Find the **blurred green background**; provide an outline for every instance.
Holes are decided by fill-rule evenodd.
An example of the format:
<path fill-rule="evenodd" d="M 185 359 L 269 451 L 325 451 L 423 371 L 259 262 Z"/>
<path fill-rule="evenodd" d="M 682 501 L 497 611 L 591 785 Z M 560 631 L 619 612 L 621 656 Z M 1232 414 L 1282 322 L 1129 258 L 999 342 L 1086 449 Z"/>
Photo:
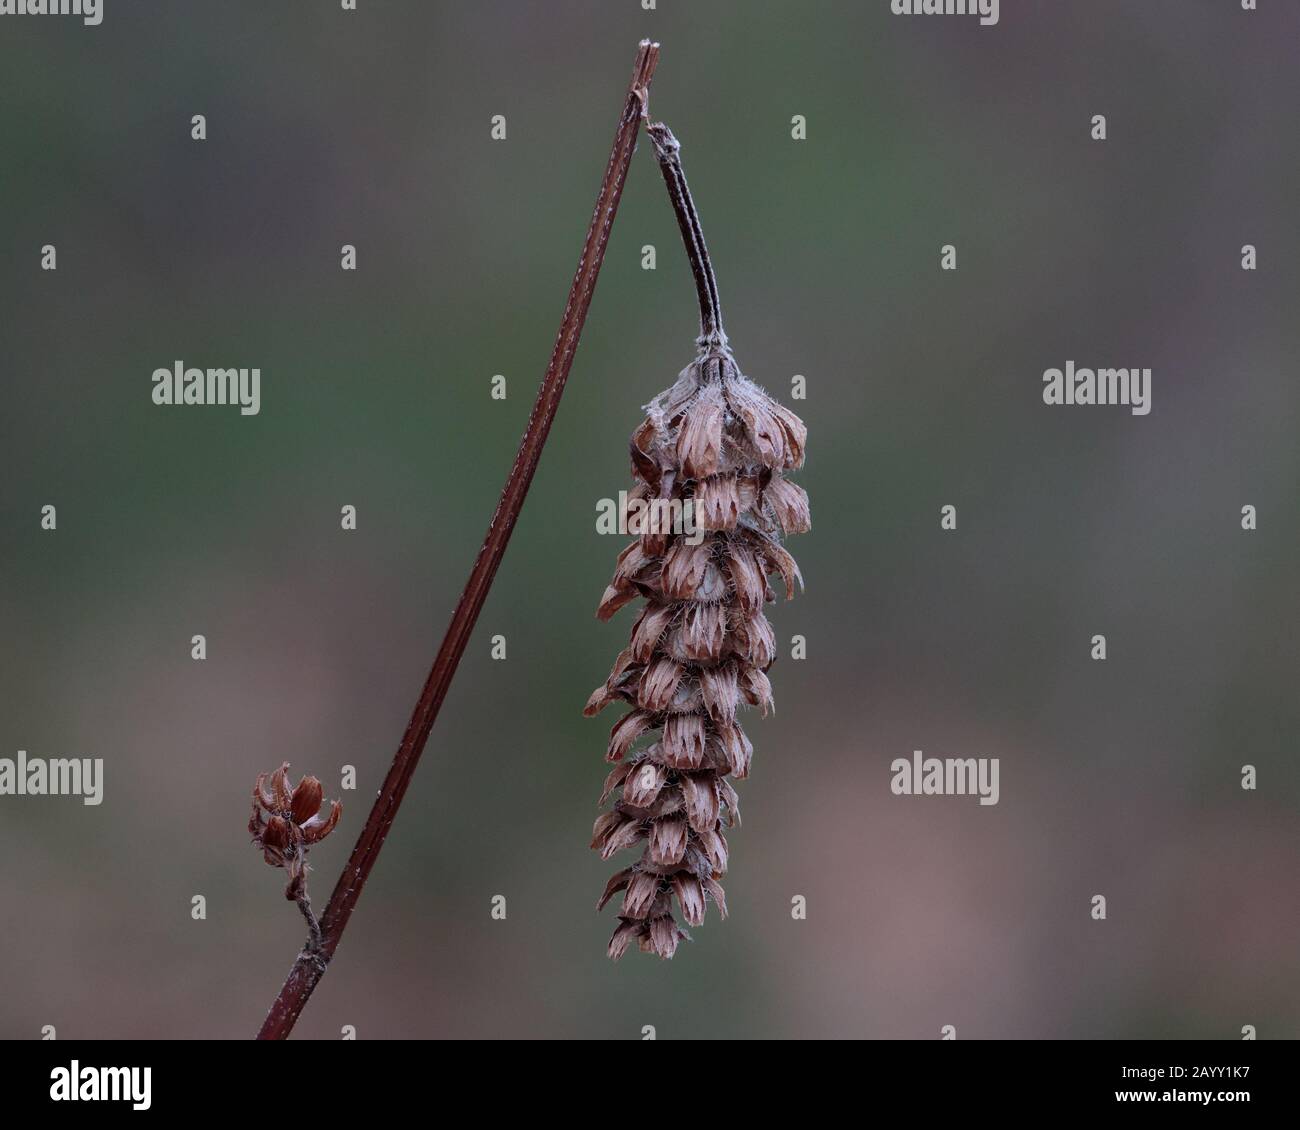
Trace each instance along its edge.
<path fill-rule="evenodd" d="M 593 1037 L 917 1037 L 1181 1037 L 1300 1036 L 1297 504 L 1297 6 L 1177 0 L 1002 3 L 1001 22 L 891 16 L 887 1 L 847 2 L 446 2 L 107 3 L 100 28 L 48 17 L 0 19 L 0 363 L 4 384 L 0 615 L 0 756 L 105 758 L 105 801 L 0 797 L 0 1037 L 245 1037 L 255 1032 L 301 941 L 300 921 L 244 830 L 253 776 L 286 760 L 337 794 L 343 764 L 358 768 L 339 831 L 313 853 L 316 902 L 327 897 L 391 757 L 494 507 L 552 343 L 640 37 L 664 44 L 651 104 L 681 138 L 740 364 L 787 404 L 792 374 L 805 375 L 813 533 L 791 542 L 809 591 L 770 612 L 784 656 L 772 671 L 778 714 L 746 721 L 756 752 L 727 883 L 731 918 L 711 917 L 673 962 L 603 956 L 614 913 L 593 908 L 610 869 L 588 849 L 608 724 L 579 714 L 625 640 L 633 613 L 601 626 L 592 613 L 623 541 L 595 533 L 596 501 L 628 485 L 627 433 L 692 354 L 697 323 L 690 277 L 648 144 L 637 153 L 569 387 L 516 534 L 397 824 L 299 1035 Z M 1044 407 L 1040 376 L 1065 362 L 1153 368 L 1153 412 Z M 889 763 L 912 752 L 1001 758 L 1001 802 L 892 796 Z M 261 366 L 262 412 L 153 406 L 150 373 L 179 359 L 196 366 Z M 43 504 L 58 505 L 58 532 L 38 529 Z M 358 247 L 359 271 L 338 269 L 342 244 Z M 1108 141 L 1089 139 L 1092 114 L 1108 115 Z M 1259 270 L 1240 270 L 1242 244 L 1259 247 Z M 941 505 L 958 507 L 958 531 L 939 530 Z M 38 269 L 44 243 L 58 246 L 58 271 Z M 339 529 L 341 505 L 358 506 L 357 532 Z M 959 270 L 939 271 L 944 243 L 957 245 Z M 1108 636 L 1107 662 L 1088 658 L 1093 634 Z M 489 139 L 491 115 L 507 115 L 507 141 Z M 209 659 L 190 660 L 192 634 L 207 635 Z M 1259 530 L 1240 530 L 1243 504 L 1259 508 Z M 1257 766 L 1259 790 L 1241 790 L 1241 765 Z M 808 637 L 808 659 L 788 659 L 793 634 Z"/>

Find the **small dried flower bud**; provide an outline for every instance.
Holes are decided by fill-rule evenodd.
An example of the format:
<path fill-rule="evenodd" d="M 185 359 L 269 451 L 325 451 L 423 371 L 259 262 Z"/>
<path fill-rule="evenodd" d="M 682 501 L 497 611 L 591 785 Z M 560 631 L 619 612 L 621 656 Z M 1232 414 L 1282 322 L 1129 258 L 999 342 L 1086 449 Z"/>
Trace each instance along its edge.
<path fill-rule="evenodd" d="M 624 761 L 616 764 L 613 770 L 607 776 L 599 802 L 602 806 L 609 798 L 615 789 L 621 786 L 624 780 L 632 770 L 639 764 L 633 761 Z"/>
<path fill-rule="evenodd" d="M 688 660 L 704 663 L 716 660 L 721 656 L 726 636 L 726 608 L 720 604 L 694 604 L 687 607 L 683 617 L 678 645 Z"/>
<path fill-rule="evenodd" d="M 713 774 L 686 774 L 681 777 L 681 784 L 684 803 L 690 827 L 698 833 L 707 831 L 717 825 L 719 809 L 718 786 Z"/>
<path fill-rule="evenodd" d="M 702 701 L 710 720 L 720 723 L 732 721 L 735 717 L 740 695 L 738 690 L 736 665 L 730 662 L 721 666 L 701 669 L 699 675 Z"/>
<path fill-rule="evenodd" d="M 692 926 L 702 925 L 705 915 L 705 899 L 703 886 L 697 877 L 680 872 L 672 878 L 672 884 L 687 923 Z"/>
<path fill-rule="evenodd" d="M 278 815 L 272 815 L 268 819 L 261 835 L 261 845 L 268 851 L 282 851 L 288 848 L 293 841 L 291 830 L 292 826 L 288 820 Z"/>
<path fill-rule="evenodd" d="M 642 933 L 644 928 L 643 924 L 632 920 L 620 920 L 620 924 L 609 941 L 608 952 L 610 959 L 617 960 L 623 956 L 630 944 Z"/>
<path fill-rule="evenodd" d="M 629 585 L 619 585 L 611 584 L 604 592 L 597 610 L 597 617 L 602 620 L 607 620 L 616 612 L 625 605 L 635 600 L 639 595 L 636 589 Z"/>
<path fill-rule="evenodd" d="M 308 776 L 302 778 L 296 787 L 291 789 L 288 782 L 288 762 L 272 773 L 258 775 L 252 794 L 252 813 L 248 827 L 254 841 L 262 850 L 267 864 L 285 869 L 288 875 L 287 898 L 305 898 L 306 855 L 308 847 L 322 839 L 336 826 L 342 811 L 340 801 L 331 802 L 328 814 L 322 812 L 323 790 L 318 778 Z"/>
<path fill-rule="evenodd" d="M 702 718 L 698 715 L 685 715 L 673 714 L 666 718 L 663 724 L 662 736 L 659 744 L 666 764 L 675 769 L 696 769 L 702 764 L 706 739 L 706 729 Z"/>
<path fill-rule="evenodd" d="M 646 918 L 659 891 L 660 881 L 658 876 L 640 872 L 633 875 L 627 887 L 620 913 L 621 917 L 640 919 Z"/>
<path fill-rule="evenodd" d="M 627 868 L 611 877 L 597 905 L 597 911 L 603 909 L 613 896 L 627 887 L 634 872 L 634 868 Z"/>
<path fill-rule="evenodd" d="M 337 824 L 342 812 L 341 802 L 335 800 L 330 803 L 330 810 L 328 815 L 319 812 L 299 827 L 305 843 L 310 844 L 317 843 L 331 832 Z"/>
<path fill-rule="evenodd" d="M 643 935 L 641 939 L 641 948 L 662 958 L 669 959 L 673 957 L 679 941 L 684 939 L 688 936 L 678 927 L 670 914 L 652 919 L 649 924 L 648 936 Z"/>
<path fill-rule="evenodd" d="M 771 410 L 783 432 L 786 457 L 784 464 L 784 469 L 797 469 L 803 466 L 807 431 L 805 424 L 798 416 L 774 400 L 771 405 Z"/>
<path fill-rule="evenodd" d="M 323 789 L 320 781 L 313 776 L 304 776 L 294 790 L 291 799 L 291 809 L 294 822 L 301 825 L 318 813 L 323 801 Z"/>
<path fill-rule="evenodd" d="M 745 667 L 740 682 L 740 691 L 748 705 L 759 707 L 764 717 L 772 708 L 772 694 L 770 681 L 765 672 L 753 667 Z"/>
<path fill-rule="evenodd" d="M 778 474 L 773 476 L 763 492 L 764 501 L 771 509 L 772 515 L 784 534 L 801 533 L 810 529 L 810 512 L 807 494 L 802 488 Z"/>
<path fill-rule="evenodd" d="M 661 657 L 647 667 L 641 680 L 637 704 L 647 711 L 660 712 L 667 710 L 672 702 L 685 671 L 669 657 Z"/>
<path fill-rule="evenodd" d="M 733 587 L 735 605 L 748 612 L 756 612 L 763 607 L 767 587 L 764 576 L 753 551 L 747 546 L 734 543 L 729 547 L 727 563 Z"/>
<path fill-rule="evenodd" d="M 285 867 L 287 860 L 287 853 L 291 850 L 293 839 L 291 831 L 292 825 L 282 817 L 271 816 L 262 832 L 258 841 L 263 850 L 264 859 L 270 866 Z"/>
<path fill-rule="evenodd" d="M 644 834 L 644 829 L 638 820 L 616 809 L 600 815 L 594 826 L 591 846 L 600 852 L 603 859 L 608 859 L 619 850 L 632 845 Z"/>
<path fill-rule="evenodd" d="M 659 864 L 675 864 L 680 862 L 685 852 L 687 841 L 688 825 L 686 820 L 675 817 L 668 817 L 651 822 L 648 851 L 649 858 Z"/>
<path fill-rule="evenodd" d="M 645 732 L 653 727 L 653 716 L 641 710 L 635 710 L 618 721 L 612 728 L 607 750 L 606 759 L 611 762 L 621 760 L 637 739 Z"/>
<path fill-rule="evenodd" d="M 623 795 L 625 803 L 637 808 L 648 808 L 656 802 L 668 778 L 668 771 L 663 767 L 643 758 L 635 767 L 633 772 L 623 785 Z"/>
<path fill-rule="evenodd" d="M 707 531 L 734 530 L 740 515 L 740 500 L 735 473 L 724 473 L 710 476 L 697 484 L 694 496 L 694 514 L 700 528 Z"/>
<path fill-rule="evenodd" d="M 702 389 L 689 415 L 678 433 L 676 448 L 681 473 L 685 478 L 697 479 L 714 474 L 718 470 L 722 448 L 724 406 L 720 390 L 715 384 Z"/>
<path fill-rule="evenodd" d="M 647 662 L 673 619 L 677 608 L 671 604 L 660 605 L 648 605 L 633 627 L 630 650 L 634 661 L 641 663 Z"/>
<path fill-rule="evenodd" d="M 673 600 L 692 600 L 703 584 L 713 547 L 707 540 L 697 545 L 690 545 L 687 541 L 678 539 L 664 557 L 661 582 L 664 595 Z"/>

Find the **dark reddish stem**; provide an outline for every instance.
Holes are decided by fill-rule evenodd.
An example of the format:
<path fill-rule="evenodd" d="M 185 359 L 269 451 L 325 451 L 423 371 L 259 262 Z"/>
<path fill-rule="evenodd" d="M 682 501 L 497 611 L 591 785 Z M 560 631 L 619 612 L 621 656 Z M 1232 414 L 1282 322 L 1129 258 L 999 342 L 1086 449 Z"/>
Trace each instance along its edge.
<path fill-rule="evenodd" d="M 658 43 L 641 42 L 605 173 L 551 356 L 518 452 L 484 541 L 388 773 L 345 868 L 322 915 L 320 944 L 300 953 L 258 1033 L 258 1039 L 286 1039 L 332 957 L 396 815 L 492 583 L 523 504 L 564 389 L 598 277 L 635 146 L 659 52 Z"/>
<path fill-rule="evenodd" d="M 695 282 L 700 310 L 701 331 L 700 344 L 703 349 L 725 348 L 727 341 L 723 328 L 717 284 L 703 235 L 698 214 L 686 180 L 680 157 L 680 144 L 666 125 L 660 122 L 647 125 L 674 210 Z"/>

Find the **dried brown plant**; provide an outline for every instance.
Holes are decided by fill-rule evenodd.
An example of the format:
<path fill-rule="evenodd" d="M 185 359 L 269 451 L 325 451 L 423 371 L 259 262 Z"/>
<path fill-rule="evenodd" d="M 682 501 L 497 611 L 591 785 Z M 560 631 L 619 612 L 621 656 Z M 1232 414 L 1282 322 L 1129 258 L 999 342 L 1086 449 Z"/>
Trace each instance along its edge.
<path fill-rule="evenodd" d="M 601 269 L 647 102 L 649 87 L 659 59 L 659 45 L 644 39 L 638 46 L 631 78 L 625 92 L 611 149 L 549 361 L 527 425 L 484 540 L 389 769 L 355 845 L 317 925 L 308 905 L 299 901 L 312 931 L 308 945 L 297 956 L 259 1031 L 258 1039 L 286 1039 L 327 969 L 392 826 L 497 571 L 525 499 L 562 396 Z"/>
<path fill-rule="evenodd" d="M 597 907 L 624 892 L 608 955 L 617 960 L 632 943 L 667 959 L 686 935 L 672 911 L 674 897 L 687 925 L 702 924 L 708 899 L 727 915 L 721 879 L 729 861 L 725 828 L 739 823 L 738 795 L 730 780 L 747 777 L 753 750 L 736 717 L 742 703 L 768 711 L 773 701 L 767 672 L 776 658 L 775 638 L 762 606 L 776 599 L 767 577 L 779 574 L 787 599 L 803 579 L 780 537 L 810 529 L 808 495 L 784 475 L 803 464 L 806 426 L 741 372 L 723 331 L 715 279 L 680 161 L 680 147 L 666 125 L 648 125 L 695 277 L 702 318 L 697 355 L 668 390 L 653 398 L 630 443 L 634 487 L 628 496 L 644 517 L 639 535 L 622 553 L 596 613 L 602 621 L 633 600 L 645 599 L 627 646 L 584 710 L 589 717 L 617 699 L 634 707 L 612 727 L 606 758 L 617 765 L 607 778 L 600 803 L 619 797 L 596 821 L 592 845 L 605 859 L 644 840 L 640 859 L 611 878 Z M 692 513 L 696 531 L 665 529 L 665 514 Z"/>
<path fill-rule="evenodd" d="M 252 794 L 252 813 L 248 827 L 255 844 L 263 850 L 264 858 L 269 865 L 285 869 L 288 877 L 284 897 L 296 902 L 308 923 L 310 932 L 309 949 L 313 952 L 320 946 L 320 926 L 312 909 L 307 888 L 308 849 L 323 839 L 335 828 L 341 815 L 343 805 L 337 800 L 331 802 L 328 813 L 323 812 L 323 786 L 315 776 L 304 776 L 291 790 L 288 780 L 288 765 L 286 761 L 275 772 L 258 774 Z"/>

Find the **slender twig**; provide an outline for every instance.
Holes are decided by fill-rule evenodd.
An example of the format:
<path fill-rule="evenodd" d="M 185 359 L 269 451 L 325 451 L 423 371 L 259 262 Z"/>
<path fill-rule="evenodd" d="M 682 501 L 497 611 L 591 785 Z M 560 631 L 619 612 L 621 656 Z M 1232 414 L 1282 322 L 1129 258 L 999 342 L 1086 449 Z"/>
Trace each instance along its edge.
<path fill-rule="evenodd" d="M 606 249 L 647 102 L 647 93 L 658 59 L 658 45 L 644 40 L 639 46 L 630 83 L 593 214 L 551 356 L 526 429 L 487 534 L 391 766 L 357 842 L 320 920 L 321 940 L 315 953 L 301 952 L 261 1027 L 258 1039 L 282 1039 L 288 1036 L 335 950 L 393 822 L 500 563 L 532 479 L 568 377 Z"/>
<path fill-rule="evenodd" d="M 308 925 L 309 932 L 308 943 L 304 952 L 311 954 L 319 953 L 322 943 L 322 935 L 320 923 L 313 911 L 309 897 L 304 889 L 296 899 L 297 904 Z"/>
<path fill-rule="evenodd" d="M 717 284 L 703 235 L 698 214 L 688 187 L 680 157 L 680 144 L 666 125 L 660 122 L 647 124 L 647 132 L 651 138 L 670 197 L 694 277 L 700 309 L 701 332 L 700 343 L 701 349 L 726 348 L 727 340 L 723 327 Z"/>

